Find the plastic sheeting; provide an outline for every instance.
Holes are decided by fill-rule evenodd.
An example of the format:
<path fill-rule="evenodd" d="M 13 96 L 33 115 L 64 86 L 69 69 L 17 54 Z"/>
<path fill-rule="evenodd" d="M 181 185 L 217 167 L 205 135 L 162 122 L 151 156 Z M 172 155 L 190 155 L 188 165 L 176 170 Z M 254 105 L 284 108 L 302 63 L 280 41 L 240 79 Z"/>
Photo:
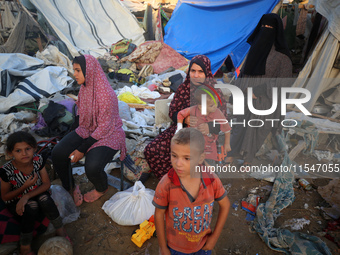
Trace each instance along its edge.
<path fill-rule="evenodd" d="M 150 91 L 148 88 L 144 87 L 139 87 L 135 85 L 130 86 L 132 87 L 126 86 L 118 90 L 117 96 L 119 96 L 126 92 L 130 92 L 135 96 L 145 99 L 152 98 L 150 99 L 155 99 L 160 97 L 161 96 L 158 92 L 154 91 Z"/>
<path fill-rule="evenodd" d="M 311 99 L 303 105 L 310 111 L 312 110 L 317 100 L 322 93 L 340 84 L 340 70 L 333 67 L 336 57 L 340 47 L 340 43 L 339 42 L 327 28 L 321 37 L 318 42 L 312 54 L 309 58 L 303 69 L 300 72 L 298 77 L 292 87 L 299 87 L 307 89 L 311 92 Z M 297 94 L 293 97 L 298 98 L 300 97 Z"/>
<path fill-rule="evenodd" d="M 41 29 L 39 25 L 30 14 L 22 7 L 16 11 L 18 11 L 16 20 L 15 25 L 9 32 L 10 33 L 9 37 L 4 45 L 0 45 L 0 53 L 30 53 L 34 54 L 36 52 L 30 52 L 33 50 L 31 46 L 32 42 L 33 36 L 37 37 L 39 33 L 43 46 L 44 46 L 47 39 L 44 34 L 43 30 Z M 26 39 L 29 39 L 31 43 L 27 43 Z M 38 48 L 38 44 L 36 44 L 36 49 Z M 6 0 L 6 4 L 8 3 Z"/>
<path fill-rule="evenodd" d="M 146 6 L 139 1 L 137 0 L 120 0 L 122 4 L 132 12 L 144 11 L 146 8 Z"/>
<path fill-rule="evenodd" d="M 73 70 L 72 63 L 68 57 L 61 52 L 59 50 L 56 46 L 52 45 L 49 45 L 48 47 L 44 49 L 44 51 L 36 53 L 36 57 L 42 60 L 43 60 L 45 65 L 53 65 L 65 67 L 70 73 L 73 73 Z"/>
<path fill-rule="evenodd" d="M 340 41 L 340 26 L 339 28 L 340 20 L 340 2 L 337 0 L 316 0 L 318 1 L 314 1 L 315 7 L 317 12 L 318 12 L 323 16 L 327 18 L 328 22 L 328 27 L 331 33 Z"/>
<path fill-rule="evenodd" d="M 66 88 L 69 82 L 73 79 L 67 76 L 67 69 L 60 67 L 54 67 L 50 66 L 38 72 L 30 77 L 25 79 L 19 83 L 15 90 L 6 98 L 0 97 L 1 102 L 0 107 L 0 113 L 6 112 L 12 107 L 22 104 L 33 102 L 45 97 L 48 97 L 52 94 Z"/>
<path fill-rule="evenodd" d="M 16 19 L 12 13 L 11 10 L 13 6 L 11 6 L 11 3 L 7 1 L 4 1 L 0 6 L 1 7 L 5 10 L 4 11 L 0 17 L 1 21 L 0 24 L 0 28 L 5 29 L 11 29 L 15 26 L 16 20 Z"/>
<path fill-rule="evenodd" d="M 89 0 L 85 1 L 69 0 L 66 5 L 64 0 L 30 0 L 45 17 L 60 38 L 67 46 L 72 56 L 78 56 L 79 52 L 93 55 L 97 57 L 107 52 L 111 44 L 125 38 L 131 39 L 134 44 L 138 45 L 144 42 L 143 29 L 139 26 L 136 18 L 124 6 L 120 4 L 118 0 Z"/>
<path fill-rule="evenodd" d="M 44 62 L 42 60 L 28 56 L 28 55 L 18 53 L 10 54 L 0 54 L 0 97 L 3 96 L 7 97 L 12 91 L 18 79 L 17 76 L 22 77 L 30 76 L 37 72 L 37 69 L 43 66 Z"/>
<path fill-rule="evenodd" d="M 242 0 L 233 1 L 223 0 L 216 0 L 212 1 L 202 0 L 195 1 L 179 0 L 170 20 L 165 28 L 165 35 L 164 39 L 165 43 L 187 58 L 190 59 L 198 54 L 204 54 L 210 58 L 212 65 L 212 72 L 215 73 L 223 63 L 226 57 L 230 54 L 235 67 L 239 67 L 245 57 L 250 46 L 245 42 L 258 23 L 263 14 L 270 13 L 280 0 L 260 0 L 256 1 Z"/>
<path fill-rule="evenodd" d="M 340 2 L 337 0 L 319 0 L 315 1 L 316 7 L 316 11 L 328 19 L 328 27 L 321 36 L 312 54 L 309 58 L 303 69 L 299 74 L 298 78 L 292 87 L 300 87 L 308 89 L 311 93 L 312 97 L 304 106 L 309 110 L 312 110 L 319 96 L 324 92 L 340 84 L 340 69 L 334 68 L 334 64 L 340 47 L 339 39 L 340 41 L 340 29 L 339 25 L 340 21 Z M 297 94 L 295 98 L 299 97 Z"/>
<path fill-rule="evenodd" d="M 31 76 L 26 78 L 19 82 L 19 84 L 15 86 L 15 90 L 10 94 L 6 97 L 0 96 L 0 113 L 3 113 L 7 111 L 12 107 L 22 104 L 33 102 L 42 98 L 48 97 L 52 94 L 61 90 L 65 88 L 69 85 L 72 80 L 67 74 L 67 70 L 62 67 L 58 67 L 50 66 L 36 72 Z M 19 76 L 21 70 L 15 70 Z M 25 71 L 21 72 L 21 76 L 24 76 Z"/>

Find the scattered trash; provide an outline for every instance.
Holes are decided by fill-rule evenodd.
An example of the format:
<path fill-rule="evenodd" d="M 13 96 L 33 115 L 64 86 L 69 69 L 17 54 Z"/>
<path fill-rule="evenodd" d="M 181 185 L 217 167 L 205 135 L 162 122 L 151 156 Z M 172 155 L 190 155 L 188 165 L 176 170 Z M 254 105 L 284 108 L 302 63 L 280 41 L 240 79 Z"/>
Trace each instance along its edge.
<path fill-rule="evenodd" d="M 133 102 L 128 102 L 124 100 L 120 99 L 124 94 L 128 93 L 128 95 L 132 95 L 136 97 L 146 99 L 150 98 L 155 99 L 160 97 L 161 96 L 158 92 L 154 91 L 150 91 L 147 87 L 139 87 L 135 85 L 130 86 L 132 87 L 126 86 L 118 90 L 118 94 L 117 95 L 119 99 L 128 103 L 135 103 Z"/>
<path fill-rule="evenodd" d="M 228 195 L 230 189 L 232 186 L 230 183 L 225 185 L 224 186 L 224 187 Z"/>
<path fill-rule="evenodd" d="M 259 203 L 260 197 L 259 195 L 249 194 L 246 200 L 241 201 L 241 203 L 242 209 L 253 215 L 257 214 L 256 213 L 256 209 Z"/>
<path fill-rule="evenodd" d="M 277 165 L 281 163 L 281 159 L 280 154 L 277 150 L 271 150 L 269 151 L 271 152 L 266 154 L 268 158 L 272 163 L 273 165 Z"/>
<path fill-rule="evenodd" d="M 52 197 L 57 207 L 63 223 L 64 224 L 70 223 L 77 220 L 80 214 L 80 209 L 76 206 L 72 197 L 69 192 L 66 191 L 62 186 L 58 185 L 51 185 L 50 189 L 52 193 L 51 197 Z"/>
<path fill-rule="evenodd" d="M 305 203 L 304 206 L 305 209 L 309 209 L 307 208 L 309 207 L 307 203 Z"/>
<path fill-rule="evenodd" d="M 323 230 L 325 231 L 325 237 L 333 242 L 340 248 L 340 242 L 339 238 L 340 230 L 340 219 L 336 220 L 338 221 L 334 221 L 328 222 L 327 228 Z"/>
<path fill-rule="evenodd" d="M 147 104 L 139 98 L 140 97 L 134 95 L 130 92 L 123 92 L 125 93 L 121 93 L 118 97 L 119 100 L 128 103 Z"/>
<path fill-rule="evenodd" d="M 236 216 L 236 217 L 240 216 L 238 214 L 233 212 L 232 215 Z"/>
<path fill-rule="evenodd" d="M 240 250 L 239 249 L 235 249 L 234 252 L 234 254 L 241 254 Z"/>
<path fill-rule="evenodd" d="M 76 174 L 80 176 L 80 175 L 85 174 L 85 167 L 83 166 L 79 166 L 81 167 L 73 167 L 72 170 L 72 175 L 75 175 Z"/>
<path fill-rule="evenodd" d="M 337 153 L 333 155 L 333 161 L 339 163 L 340 161 L 340 153 Z"/>
<path fill-rule="evenodd" d="M 252 189 L 249 191 L 249 192 L 253 194 L 256 194 L 259 188 L 257 187 Z"/>
<path fill-rule="evenodd" d="M 118 102 L 119 114 L 120 118 L 128 121 L 131 121 L 132 118 L 129 105 L 125 102 L 119 100 Z"/>
<path fill-rule="evenodd" d="M 272 191 L 273 186 L 267 185 L 265 186 L 260 187 L 261 190 L 266 190 L 270 192 Z"/>
<path fill-rule="evenodd" d="M 111 187 L 112 186 L 118 190 L 121 190 L 121 179 L 116 177 L 109 174 L 107 174 L 108 183 Z M 123 181 L 123 190 L 125 190 L 131 187 L 131 184 L 125 181 Z"/>
<path fill-rule="evenodd" d="M 148 219 L 150 220 L 146 220 L 139 225 L 139 229 L 135 230 L 135 231 L 130 240 L 140 248 L 146 240 L 150 239 L 154 234 L 155 230 L 156 230 L 154 222 L 154 215 L 153 215 Z"/>
<path fill-rule="evenodd" d="M 237 201 L 232 204 L 232 208 L 236 211 L 238 210 L 239 202 Z"/>
<path fill-rule="evenodd" d="M 247 214 L 245 220 L 248 221 L 253 221 L 255 217 L 255 215 L 248 213 Z"/>
<path fill-rule="evenodd" d="M 122 225 L 135 225 L 140 224 L 151 217 L 154 214 L 155 208 L 152 202 L 154 195 L 155 191 L 147 188 L 138 180 L 134 185 L 134 186 L 126 190 L 118 192 L 112 196 L 109 200 L 105 202 L 102 208 L 117 224 Z"/>
<path fill-rule="evenodd" d="M 329 151 L 315 150 L 314 151 L 314 156 L 319 160 L 317 161 L 325 160 L 330 161 L 332 160 L 334 155 L 333 153 Z"/>
<path fill-rule="evenodd" d="M 297 219 L 296 218 L 288 220 L 283 223 L 282 228 L 290 227 L 292 231 L 293 230 L 299 230 L 303 229 L 304 225 L 308 225 L 310 224 L 310 220 L 307 220 L 304 218 Z"/>
<path fill-rule="evenodd" d="M 320 187 L 318 187 L 318 192 L 328 204 L 329 203 L 332 207 L 328 208 L 322 207 L 321 208 L 327 215 L 334 219 L 336 219 L 340 218 L 340 181 L 339 179 L 335 179 L 330 181 L 328 185 Z"/>
<path fill-rule="evenodd" d="M 298 180 L 298 182 L 302 188 L 303 187 L 305 190 L 309 190 L 308 191 L 312 189 L 312 185 L 306 180 L 301 178 L 301 179 Z"/>
<path fill-rule="evenodd" d="M 269 171 L 254 171 L 256 172 L 251 172 L 250 175 L 252 177 L 259 180 L 264 180 L 270 182 L 274 182 L 277 175 L 277 173 Z"/>

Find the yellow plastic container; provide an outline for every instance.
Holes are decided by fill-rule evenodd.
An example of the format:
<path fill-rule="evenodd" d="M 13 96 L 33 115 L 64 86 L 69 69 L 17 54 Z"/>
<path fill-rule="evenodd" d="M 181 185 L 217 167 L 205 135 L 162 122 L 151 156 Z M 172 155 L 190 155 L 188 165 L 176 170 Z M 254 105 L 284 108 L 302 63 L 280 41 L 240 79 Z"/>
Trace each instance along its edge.
<path fill-rule="evenodd" d="M 155 225 L 153 222 L 153 215 L 149 220 L 145 220 L 144 222 L 140 224 L 140 227 L 137 231 L 136 229 L 136 233 L 132 235 L 131 240 L 134 243 L 139 247 L 141 247 L 146 240 L 150 239 L 153 235 L 155 231 Z"/>

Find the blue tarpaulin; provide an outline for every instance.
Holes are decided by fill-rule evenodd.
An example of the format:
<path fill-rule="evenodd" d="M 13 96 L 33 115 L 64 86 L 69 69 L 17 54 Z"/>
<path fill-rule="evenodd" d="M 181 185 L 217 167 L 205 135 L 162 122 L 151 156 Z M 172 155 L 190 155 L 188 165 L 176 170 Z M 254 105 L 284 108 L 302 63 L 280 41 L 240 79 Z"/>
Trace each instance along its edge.
<path fill-rule="evenodd" d="M 190 59 L 196 55 L 201 54 L 208 56 L 212 64 L 212 72 L 215 73 L 221 66 L 228 55 L 230 55 L 235 67 L 239 67 L 246 55 L 250 47 L 246 40 L 255 28 L 263 14 L 270 13 L 280 0 L 205 0 L 197 0 L 179 0 L 170 20 L 165 28 L 165 43 L 170 46 L 185 57 Z"/>

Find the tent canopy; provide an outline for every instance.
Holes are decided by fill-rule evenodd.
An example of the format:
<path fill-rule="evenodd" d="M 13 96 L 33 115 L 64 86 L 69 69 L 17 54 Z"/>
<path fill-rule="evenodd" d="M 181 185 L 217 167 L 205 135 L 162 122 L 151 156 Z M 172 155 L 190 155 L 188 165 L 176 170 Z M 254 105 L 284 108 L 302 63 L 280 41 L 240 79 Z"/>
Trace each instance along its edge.
<path fill-rule="evenodd" d="M 270 13 L 280 0 L 260 0 L 256 1 L 248 0 L 236 0 L 232 1 L 228 0 L 198 0 L 194 1 L 190 0 L 179 0 L 170 20 L 165 28 L 165 43 L 167 44 L 184 56 L 189 59 L 198 54 L 203 54 L 209 57 L 211 61 L 213 74 L 219 69 L 228 55 L 230 55 L 235 67 L 239 67 L 246 55 L 250 46 L 246 41 L 256 26 L 263 14 Z"/>
<path fill-rule="evenodd" d="M 308 89 L 311 93 L 311 99 L 303 105 L 309 110 L 312 110 L 320 95 L 326 91 L 339 85 L 340 83 L 340 69 L 334 67 L 334 63 L 338 56 L 340 47 L 340 30 L 338 25 L 340 21 L 340 2 L 337 0 L 320 0 L 316 2 L 316 11 L 323 15 L 328 21 L 328 26 L 323 33 L 304 67 L 300 72 L 298 77 L 292 87 L 299 87 Z M 295 98 L 304 97 L 304 95 L 295 94 L 295 95 L 290 96 Z"/>
<path fill-rule="evenodd" d="M 144 30 L 140 27 L 136 18 L 117 0 L 88 0 L 84 1 L 70 0 L 65 2 L 65 0 L 30 0 L 45 17 L 57 34 L 61 40 L 65 42 L 72 56 L 78 56 L 79 53 L 86 54 L 91 54 L 95 56 L 104 55 L 112 44 L 124 38 L 132 39 L 133 43 L 138 45 L 144 42 Z"/>

